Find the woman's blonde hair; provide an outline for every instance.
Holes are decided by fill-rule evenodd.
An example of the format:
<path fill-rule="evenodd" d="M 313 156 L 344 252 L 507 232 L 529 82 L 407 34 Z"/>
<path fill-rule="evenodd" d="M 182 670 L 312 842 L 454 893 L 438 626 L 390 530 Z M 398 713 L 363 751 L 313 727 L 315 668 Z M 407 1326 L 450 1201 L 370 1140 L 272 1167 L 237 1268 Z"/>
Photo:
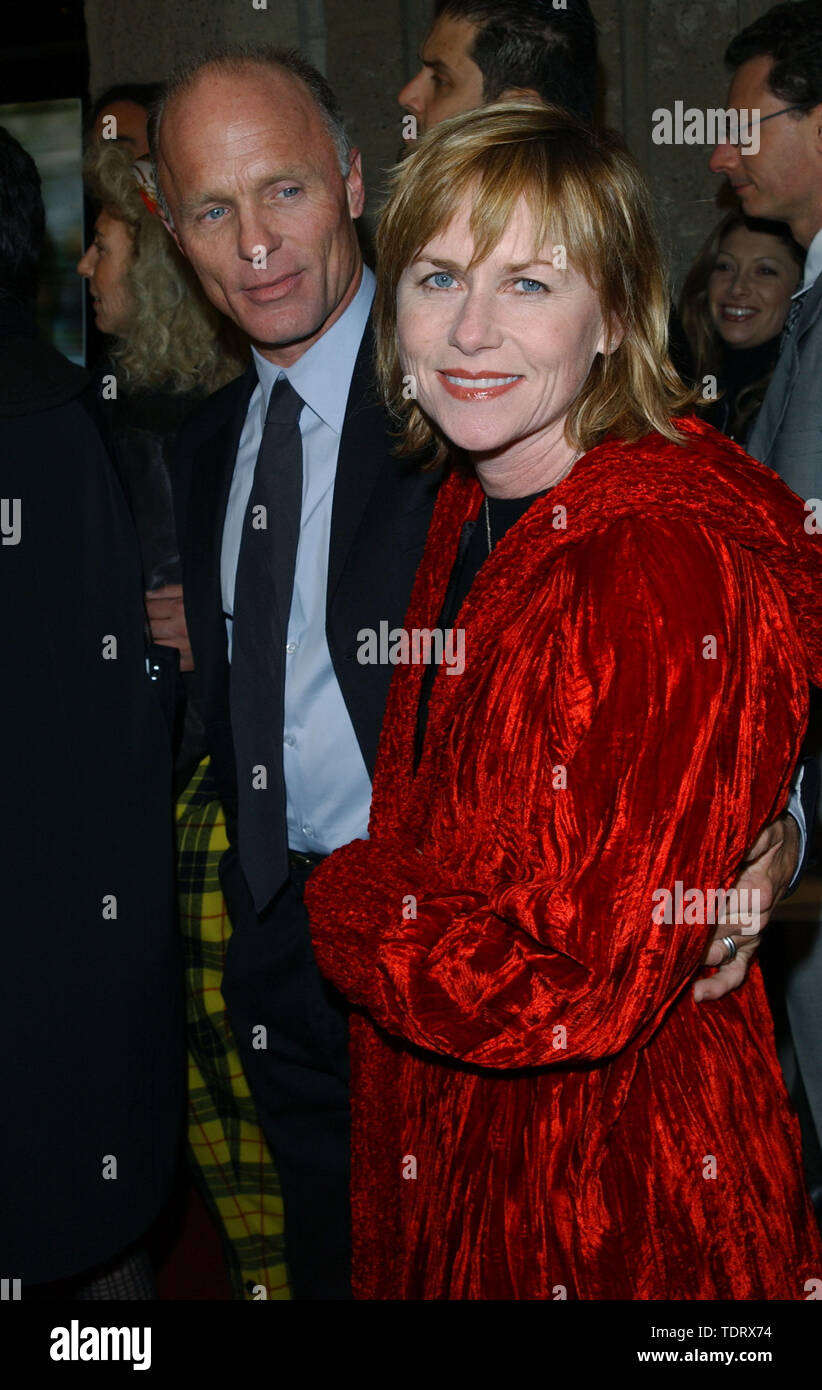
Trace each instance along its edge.
<path fill-rule="evenodd" d="M 669 293 L 651 213 L 649 192 L 637 165 L 614 133 L 593 133 L 557 107 L 505 101 L 441 122 L 392 173 L 390 194 L 377 230 L 377 290 L 375 312 L 378 377 L 387 403 L 405 430 L 401 454 L 438 444 L 430 466 L 442 461 L 448 452 L 447 442 L 404 389 L 396 332 L 396 291 L 402 273 L 427 243 L 449 223 L 466 197 L 472 200 L 470 225 L 474 240 L 473 265 L 485 259 L 500 240 L 520 198 L 525 198 L 533 217 L 535 248 L 563 246 L 568 264 L 583 274 L 598 294 L 605 324 L 622 331 L 622 341 L 611 355 L 599 355 L 569 412 L 565 433 L 573 447 L 588 450 L 609 434 L 632 442 L 655 429 L 678 444 L 684 442 L 671 418 L 692 408 L 698 396 L 681 382 L 668 356 Z"/>
<path fill-rule="evenodd" d="M 193 271 L 157 215 L 150 211 L 139 190 L 130 155 L 116 144 L 96 143 L 89 148 L 83 167 L 89 194 L 111 216 L 125 224 L 131 242 L 132 258 L 127 274 L 127 288 L 135 310 L 126 337 L 116 341 L 109 354 L 121 372 L 124 386 L 131 390 L 163 389 L 175 393 L 209 394 L 239 375 L 247 363 L 248 349 L 241 336 L 207 300 Z"/>

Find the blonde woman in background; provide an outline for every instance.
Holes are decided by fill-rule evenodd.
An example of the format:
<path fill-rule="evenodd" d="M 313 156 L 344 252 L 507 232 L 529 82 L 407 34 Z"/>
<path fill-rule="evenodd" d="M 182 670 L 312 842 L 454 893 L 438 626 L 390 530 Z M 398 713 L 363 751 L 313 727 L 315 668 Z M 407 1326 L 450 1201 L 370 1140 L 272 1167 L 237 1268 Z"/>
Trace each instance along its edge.
<path fill-rule="evenodd" d="M 246 349 L 203 296 L 197 281 L 156 214 L 147 165 L 141 159 L 135 163 L 119 145 L 94 144 L 86 154 L 85 171 L 89 194 L 99 206 L 93 241 L 78 264 L 78 273 L 87 280 L 97 328 L 111 339 L 105 358 L 93 367 L 98 404 L 117 467 L 131 504 L 141 544 L 146 591 L 153 596 L 173 585 L 178 595 L 179 567 L 173 524 L 170 483 L 164 457 L 176 430 L 199 401 L 239 375 L 245 364 Z M 181 648 L 182 670 L 190 669 L 190 652 Z"/>

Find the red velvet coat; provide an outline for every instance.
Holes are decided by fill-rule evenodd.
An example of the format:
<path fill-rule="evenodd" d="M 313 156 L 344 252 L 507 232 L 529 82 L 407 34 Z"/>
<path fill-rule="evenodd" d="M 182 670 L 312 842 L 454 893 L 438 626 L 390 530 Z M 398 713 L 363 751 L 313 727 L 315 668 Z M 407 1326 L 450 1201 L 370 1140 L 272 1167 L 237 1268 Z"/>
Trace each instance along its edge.
<path fill-rule="evenodd" d="M 706 425 L 689 419 L 684 449 L 653 434 L 634 446 L 608 442 L 591 451 L 502 538 L 476 579 L 457 621 L 466 642 L 464 674 L 436 673 L 422 763 L 413 775 L 413 737 L 423 666 L 397 667 L 380 745 L 369 838 L 341 848 L 313 875 L 307 895 L 319 968 L 361 1009 L 352 1026 L 353 1182 L 356 1293 L 360 1298 L 497 1299 L 805 1299 L 807 1280 L 822 1277 L 822 1253 L 801 1176 L 798 1129 L 781 1079 L 760 972 L 755 962 L 744 985 L 718 1002 L 695 1005 L 690 990 L 715 927 L 655 920 L 656 890 L 727 888 L 756 834 L 784 808 L 805 725 L 808 679 L 822 680 L 822 538 L 806 532 L 803 505 L 779 480 Z M 478 515 L 479 485 L 453 476 L 441 493 L 405 625 L 409 629 L 436 625 L 463 521 Z"/>

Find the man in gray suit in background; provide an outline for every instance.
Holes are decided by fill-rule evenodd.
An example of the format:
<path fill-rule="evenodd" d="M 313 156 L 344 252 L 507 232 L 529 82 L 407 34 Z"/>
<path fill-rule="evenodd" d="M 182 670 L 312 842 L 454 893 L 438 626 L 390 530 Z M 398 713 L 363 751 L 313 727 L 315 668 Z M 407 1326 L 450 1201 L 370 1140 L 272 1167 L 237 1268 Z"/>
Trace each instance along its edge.
<path fill-rule="evenodd" d="M 747 215 L 787 222 L 795 239 L 807 250 L 804 280 L 791 305 L 775 370 L 747 446 L 749 452 L 777 472 L 798 495 L 809 500 L 806 530 L 819 531 L 822 500 L 822 0 L 778 4 L 735 36 L 724 57 L 733 74 L 726 107 L 759 114 L 760 148 L 754 153 L 726 142 L 717 146 L 709 167 L 727 176 Z M 799 1106 L 810 1185 L 817 1211 L 822 1211 L 822 924 L 815 922 L 806 927 L 791 923 L 784 933 L 785 1001 L 793 1046 L 780 1049 L 787 1080 Z M 810 750 L 820 753 L 819 706 L 811 719 Z"/>
<path fill-rule="evenodd" d="M 727 108 L 759 112 L 760 149 L 755 153 L 733 144 L 719 144 L 711 159 L 711 169 L 726 174 L 747 215 L 787 222 L 795 239 L 807 250 L 804 282 L 793 301 L 777 366 L 748 444 L 749 452 L 779 473 L 796 493 L 806 498 L 822 497 L 822 194 L 822 0 L 778 4 L 736 36 L 724 56 L 733 73 Z"/>

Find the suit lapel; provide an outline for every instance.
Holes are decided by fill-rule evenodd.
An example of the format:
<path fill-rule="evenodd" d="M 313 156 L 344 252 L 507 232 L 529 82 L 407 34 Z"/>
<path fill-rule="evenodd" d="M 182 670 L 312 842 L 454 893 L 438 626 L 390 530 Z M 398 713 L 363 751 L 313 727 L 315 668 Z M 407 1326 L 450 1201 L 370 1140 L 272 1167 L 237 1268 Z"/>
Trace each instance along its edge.
<path fill-rule="evenodd" d="M 778 438 L 799 370 L 799 344 L 817 321 L 822 310 L 822 274 L 808 291 L 801 315 L 793 332 L 786 342 L 780 355 L 756 424 L 748 442 L 748 447 L 753 456 L 768 464 Z"/>
<path fill-rule="evenodd" d="M 806 293 L 806 303 L 798 321 L 795 336 L 799 342 L 816 322 L 822 310 L 822 273 Z"/>
<path fill-rule="evenodd" d="M 364 333 L 353 372 L 338 456 L 332 512 L 326 607 L 330 606 L 361 520 L 381 474 L 390 463 L 385 411 L 378 397 L 372 362 L 375 347 L 370 319 Z"/>
<path fill-rule="evenodd" d="M 222 688 L 228 664 L 226 631 L 223 616 L 221 586 L 221 554 L 223 526 L 238 444 L 246 414 L 249 399 L 257 379 L 253 364 L 236 383 L 216 427 L 204 438 L 192 455 L 191 495 L 186 529 L 187 567 L 198 601 L 190 616 L 190 621 L 200 633 L 200 660 L 204 666 L 211 669 L 215 688 Z"/>
<path fill-rule="evenodd" d="M 238 384 L 239 392 L 233 417 L 226 421 L 212 445 L 215 460 L 222 460 L 222 467 L 216 480 L 217 490 L 214 499 L 214 545 L 213 560 L 219 575 L 221 564 L 222 539 L 227 506 L 239 444 L 246 418 L 249 402 L 258 381 L 256 369 L 252 360 Z"/>

